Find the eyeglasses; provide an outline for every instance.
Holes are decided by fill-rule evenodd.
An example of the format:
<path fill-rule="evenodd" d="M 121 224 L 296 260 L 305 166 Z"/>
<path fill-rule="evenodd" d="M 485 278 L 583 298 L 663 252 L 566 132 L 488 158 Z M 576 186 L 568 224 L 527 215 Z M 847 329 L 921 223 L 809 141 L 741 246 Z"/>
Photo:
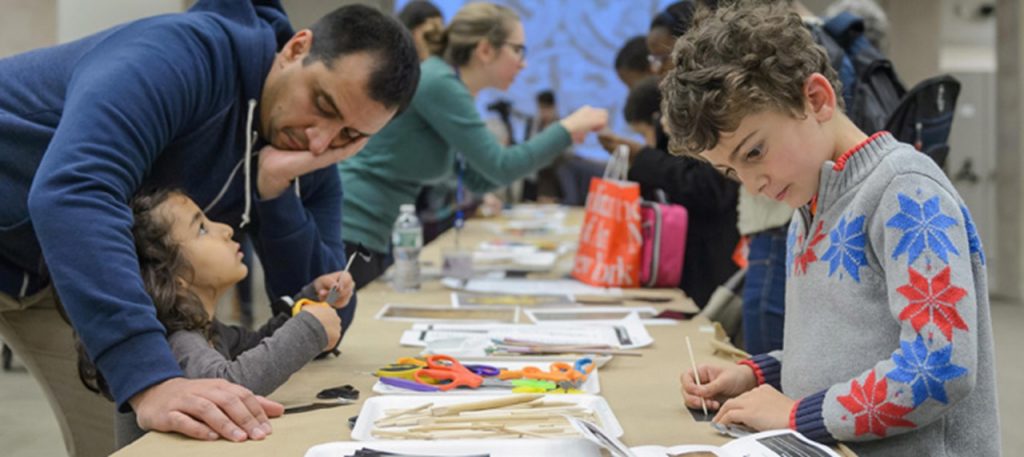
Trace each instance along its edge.
<path fill-rule="evenodd" d="M 648 54 L 647 59 L 651 68 L 655 73 L 659 72 L 669 58 L 669 54 Z"/>
<path fill-rule="evenodd" d="M 508 46 L 518 55 L 520 60 L 526 60 L 527 47 L 523 44 L 505 42 L 502 46 Z"/>

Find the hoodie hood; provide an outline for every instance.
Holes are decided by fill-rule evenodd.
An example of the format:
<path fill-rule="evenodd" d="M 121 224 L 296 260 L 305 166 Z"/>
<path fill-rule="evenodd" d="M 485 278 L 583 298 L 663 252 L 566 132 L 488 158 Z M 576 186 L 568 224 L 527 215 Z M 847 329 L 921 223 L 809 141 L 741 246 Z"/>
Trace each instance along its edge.
<path fill-rule="evenodd" d="M 239 59 L 239 71 L 243 93 L 245 100 L 255 100 L 259 103 L 262 89 L 266 76 L 265 72 L 250 71 L 255 68 L 269 69 L 277 51 L 294 35 L 294 31 L 280 1 L 274 0 L 254 0 L 246 3 L 249 8 L 240 8 L 237 1 L 201 0 L 188 10 L 192 13 L 209 14 L 228 31 L 232 48 Z"/>

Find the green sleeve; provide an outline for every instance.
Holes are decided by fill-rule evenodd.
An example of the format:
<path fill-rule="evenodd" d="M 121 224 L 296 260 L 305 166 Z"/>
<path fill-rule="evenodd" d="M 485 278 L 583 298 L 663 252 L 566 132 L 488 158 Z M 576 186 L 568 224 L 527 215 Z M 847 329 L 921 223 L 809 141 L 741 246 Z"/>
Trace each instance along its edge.
<path fill-rule="evenodd" d="M 475 107 L 473 98 L 463 84 L 451 74 L 422 79 L 418 95 L 413 99 L 413 106 L 425 120 L 448 144 L 452 149 L 463 154 L 467 163 L 467 176 L 473 175 L 473 186 L 492 188 L 509 183 L 548 164 L 572 143 L 567 131 L 558 122 L 523 144 L 509 147 L 502 147 L 495 137 L 487 128 Z"/>

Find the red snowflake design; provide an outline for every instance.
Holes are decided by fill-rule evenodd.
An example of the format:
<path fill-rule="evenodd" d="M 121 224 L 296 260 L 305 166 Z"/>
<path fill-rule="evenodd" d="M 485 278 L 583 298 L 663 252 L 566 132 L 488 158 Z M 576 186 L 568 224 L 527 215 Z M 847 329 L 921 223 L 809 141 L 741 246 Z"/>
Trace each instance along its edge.
<path fill-rule="evenodd" d="M 817 255 L 814 249 L 820 242 L 826 238 L 826 234 L 823 231 L 823 221 L 820 220 L 810 240 L 810 242 L 796 258 L 794 262 L 794 270 L 795 274 L 800 275 L 806 274 L 808 265 L 818 259 Z M 799 242 L 798 243 L 802 242 L 802 238 Z"/>
<path fill-rule="evenodd" d="M 855 417 L 855 435 L 860 436 L 868 433 L 872 433 L 880 437 L 885 437 L 887 428 L 895 426 L 902 427 L 917 427 L 914 423 L 902 417 L 913 410 L 887 401 L 887 379 L 883 377 L 879 382 L 875 383 L 875 372 L 871 371 L 865 381 L 862 387 L 856 379 L 852 381 L 852 385 L 849 395 L 837 397 L 837 401 L 843 405 Z"/>
<path fill-rule="evenodd" d="M 967 290 L 950 284 L 950 267 L 947 266 L 930 280 L 910 267 L 908 284 L 899 287 L 897 291 L 908 299 L 910 303 L 899 315 L 900 320 L 908 320 L 919 334 L 922 327 L 929 322 L 933 322 L 940 330 L 948 341 L 952 341 L 953 328 L 964 330 L 969 329 L 954 306 L 967 295 Z"/>

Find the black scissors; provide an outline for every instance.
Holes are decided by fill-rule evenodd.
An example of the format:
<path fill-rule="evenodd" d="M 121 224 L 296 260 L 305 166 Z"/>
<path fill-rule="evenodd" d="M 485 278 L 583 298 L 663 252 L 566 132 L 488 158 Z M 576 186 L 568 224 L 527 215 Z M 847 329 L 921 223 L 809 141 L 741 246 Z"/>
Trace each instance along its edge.
<path fill-rule="evenodd" d="M 288 414 L 299 413 L 345 405 L 352 404 L 359 398 L 359 390 L 350 385 L 345 385 L 337 387 L 329 388 L 319 391 L 316 396 L 317 400 L 313 402 L 293 406 L 285 409 L 284 414 Z"/>

